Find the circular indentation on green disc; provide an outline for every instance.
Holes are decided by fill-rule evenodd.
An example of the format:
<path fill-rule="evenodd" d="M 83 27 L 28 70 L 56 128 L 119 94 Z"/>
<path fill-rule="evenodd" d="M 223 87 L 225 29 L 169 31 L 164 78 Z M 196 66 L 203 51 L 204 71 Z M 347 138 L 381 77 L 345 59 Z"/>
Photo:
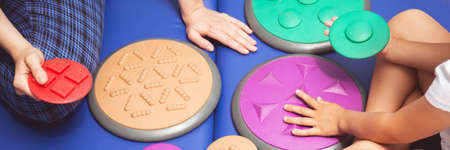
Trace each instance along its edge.
<path fill-rule="evenodd" d="M 389 27 L 385 20 L 380 16 L 374 13 L 367 11 L 352 11 L 354 12 L 347 13 L 339 17 L 334 23 L 330 30 L 330 42 L 333 48 L 340 54 L 346 57 L 354 59 L 361 59 L 370 57 L 375 55 L 384 49 L 388 42 L 390 37 Z"/>
<path fill-rule="evenodd" d="M 298 0 L 301 4 L 305 5 L 309 5 L 313 4 L 317 2 L 317 0 Z"/>
<path fill-rule="evenodd" d="M 288 10 L 280 14 L 278 19 L 279 23 L 283 28 L 290 29 L 295 27 L 299 25 L 302 21 L 302 20 L 301 16 L 299 12 L 295 10 Z"/>
<path fill-rule="evenodd" d="M 347 26 L 345 33 L 346 33 L 346 37 L 350 40 L 356 43 L 359 43 L 367 41 L 372 35 L 372 28 L 369 23 L 363 22 L 354 22 L 356 23 L 351 23 L 351 24 Z"/>
<path fill-rule="evenodd" d="M 325 7 L 320 10 L 318 14 L 318 17 L 321 23 L 325 23 L 325 21 L 329 21 L 330 20 L 334 17 L 335 17 L 339 16 L 339 12 L 334 7 L 328 6 L 329 7 Z"/>

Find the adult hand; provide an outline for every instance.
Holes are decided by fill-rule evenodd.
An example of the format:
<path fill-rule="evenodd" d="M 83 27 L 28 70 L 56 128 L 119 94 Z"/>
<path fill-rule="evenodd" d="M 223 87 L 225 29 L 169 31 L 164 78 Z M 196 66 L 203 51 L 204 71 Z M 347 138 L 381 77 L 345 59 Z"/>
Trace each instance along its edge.
<path fill-rule="evenodd" d="M 300 90 L 297 90 L 295 94 L 305 101 L 312 109 L 304 107 L 293 105 L 287 104 L 284 106 L 284 110 L 298 114 L 305 117 L 291 117 L 287 116 L 283 118 L 286 123 L 313 127 L 308 129 L 293 129 L 291 134 L 298 136 L 333 136 L 343 134 L 341 127 L 342 126 L 341 121 L 345 114 L 346 110 L 336 104 L 328 102 L 319 97 L 316 100 L 307 94 Z"/>
<path fill-rule="evenodd" d="M 30 46 L 32 47 L 27 48 L 24 50 L 18 51 L 13 55 L 12 55 L 15 62 L 15 73 L 14 78 L 13 85 L 15 88 L 16 94 L 21 95 L 27 95 L 37 100 L 31 92 L 29 88 L 28 81 L 28 77 L 31 73 L 37 82 L 37 83 L 42 85 L 46 83 L 48 79 L 46 72 L 44 71 L 42 67 L 41 67 L 44 61 L 44 57 L 42 52 L 38 49 L 34 47 Z"/>
<path fill-rule="evenodd" d="M 220 13 L 209 9 L 205 7 L 200 7 L 187 14 L 183 14 L 183 19 L 186 25 L 186 30 L 188 38 L 193 42 L 202 48 L 210 51 L 214 51 L 214 45 L 204 37 L 209 37 L 218 41 L 242 54 L 247 54 L 250 52 L 256 52 L 257 48 L 256 46 L 256 41 L 252 39 L 249 35 L 253 32 L 249 27 L 242 22 L 224 13 Z"/>

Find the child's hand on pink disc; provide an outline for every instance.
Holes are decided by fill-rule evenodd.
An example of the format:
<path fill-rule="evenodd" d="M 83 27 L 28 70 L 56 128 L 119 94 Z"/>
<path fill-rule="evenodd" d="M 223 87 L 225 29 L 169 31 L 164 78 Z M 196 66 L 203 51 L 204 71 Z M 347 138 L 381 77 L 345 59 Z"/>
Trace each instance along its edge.
<path fill-rule="evenodd" d="M 308 129 L 293 129 L 291 134 L 298 136 L 333 136 L 343 134 L 340 128 L 342 118 L 345 114 L 346 110 L 334 103 L 327 102 L 320 97 L 319 96 L 316 100 L 301 90 L 297 90 L 296 95 L 301 98 L 304 102 L 312 108 L 312 109 L 305 107 L 287 104 L 284 106 L 284 110 L 304 116 L 302 117 L 295 117 L 285 116 L 283 120 L 286 123 L 312 127 Z"/>

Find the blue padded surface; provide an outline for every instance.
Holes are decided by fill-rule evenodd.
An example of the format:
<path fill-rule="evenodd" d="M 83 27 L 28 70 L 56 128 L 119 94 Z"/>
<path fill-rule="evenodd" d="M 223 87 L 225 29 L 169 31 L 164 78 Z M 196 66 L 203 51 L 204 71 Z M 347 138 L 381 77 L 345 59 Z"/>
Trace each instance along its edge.
<path fill-rule="evenodd" d="M 0 116 L 1 120 L 0 127 L 0 141 L 1 149 L 15 150 L 32 149 L 60 150 L 63 149 L 67 150 L 94 149 L 118 150 L 129 149 L 139 150 L 151 144 L 129 141 L 116 136 L 103 129 L 94 119 L 89 111 L 87 103 L 83 102 L 77 110 L 62 122 L 50 125 L 43 125 L 32 123 L 14 115 L 5 109 L 7 108 L 0 105 Z M 137 1 L 107 0 L 105 18 L 103 48 L 100 56 L 102 60 L 107 56 L 119 48 L 135 41 L 150 38 L 169 38 L 187 41 L 185 33 L 185 27 L 180 17 L 178 5 L 176 0 L 143 0 Z M 165 142 L 174 144 L 184 149 L 205 149 L 212 142 L 213 132 L 213 122 L 214 116 L 212 116 L 200 126 L 186 135 Z M 207 0 L 206 5 L 210 8 L 216 9 L 216 2 L 212 0 Z M 208 54 L 214 59 L 214 53 Z"/>
<path fill-rule="evenodd" d="M 251 54 L 247 56 L 241 55 L 223 46 L 219 46 L 216 58 L 223 81 L 222 96 L 215 114 L 215 139 L 228 135 L 233 135 L 238 134 L 232 122 L 231 112 L 231 102 L 234 91 L 241 79 L 252 69 L 259 64 L 263 62 L 278 56 L 285 55 L 286 53 L 273 49 L 253 36 L 258 42 L 257 47 L 259 48 L 257 53 Z M 412 8 L 416 8 L 424 10 L 429 13 L 434 17 L 448 29 L 450 28 L 450 20 L 447 15 L 450 14 L 450 2 L 445 0 L 426 1 L 420 0 L 399 0 L 395 1 L 389 0 L 372 0 L 372 10 L 382 16 L 387 20 L 391 18 L 396 14 L 406 9 Z M 365 89 L 367 91 L 368 91 L 375 62 L 375 57 L 361 60 L 354 60 L 348 59 L 334 52 L 321 55 L 321 56 L 329 58 L 341 64 L 356 76 Z M 231 16 L 235 17 L 241 21 L 245 21 L 244 12 L 244 0 L 227 0 L 225 1 L 219 1 L 218 8 L 219 11 L 227 13 Z"/>

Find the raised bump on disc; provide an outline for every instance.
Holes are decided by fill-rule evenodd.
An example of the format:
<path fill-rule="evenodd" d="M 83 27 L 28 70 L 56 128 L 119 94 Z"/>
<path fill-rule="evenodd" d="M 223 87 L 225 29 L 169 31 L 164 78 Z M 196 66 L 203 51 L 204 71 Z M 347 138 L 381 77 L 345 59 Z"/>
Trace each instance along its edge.
<path fill-rule="evenodd" d="M 345 32 L 347 39 L 355 43 L 359 43 L 364 42 L 370 39 L 372 35 L 373 34 L 371 25 L 366 22 L 355 22 L 350 24 L 349 24 L 346 29 Z"/>
<path fill-rule="evenodd" d="M 315 3 L 319 0 L 298 0 L 298 2 L 304 5 L 310 5 Z"/>
<path fill-rule="evenodd" d="M 283 12 L 279 15 L 278 21 L 281 26 L 286 29 L 291 29 L 297 27 L 302 22 L 302 18 L 299 11 L 291 9 L 292 10 L 287 10 Z"/>

